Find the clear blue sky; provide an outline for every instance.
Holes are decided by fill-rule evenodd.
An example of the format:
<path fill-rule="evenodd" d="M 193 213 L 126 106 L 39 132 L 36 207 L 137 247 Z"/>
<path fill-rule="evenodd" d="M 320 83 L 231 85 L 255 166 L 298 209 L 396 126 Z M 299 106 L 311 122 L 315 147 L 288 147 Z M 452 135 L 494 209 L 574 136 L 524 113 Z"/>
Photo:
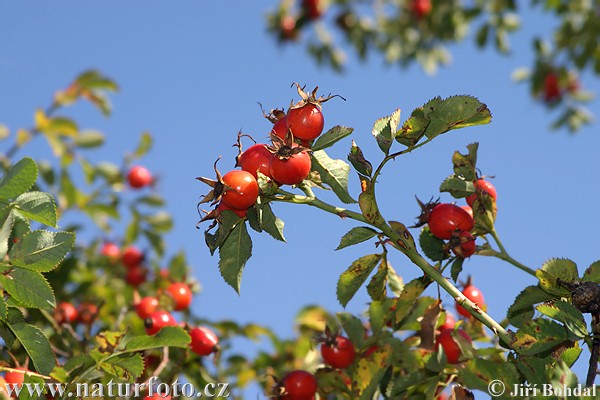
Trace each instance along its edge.
<path fill-rule="evenodd" d="M 471 42 L 452 48 L 454 61 L 431 78 L 415 67 L 404 70 L 385 66 L 377 56 L 364 65 L 350 60 L 348 71 L 342 75 L 316 67 L 301 46 L 277 46 L 273 38 L 266 33 L 264 15 L 276 2 L 214 1 L 164 3 L 154 2 L 12 2 L 0 0 L 0 121 L 12 130 L 31 125 L 34 108 L 48 105 L 54 92 L 86 68 L 96 68 L 115 79 L 122 88 L 113 98 L 114 114 L 107 120 L 84 104 L 69 111 L 84 128 L 96 128 L 108 134 L 107 147 L 93 155 L 93 159 L 118 161 L 121 155 L 133 148 L 141 131 L 148 130 L 155 136 L 155 150 L 142 162 L 161 177 L 160 186 L 177 224 L 167 238 L 170 252 L 184 249 L 204 290 L 194 301 L 194 313 L 212 320 L 230 319 L 267 325 L 283 336 L 293 335 L 293 315 L 305 304 L 320 303 L 333 313 L 342 310 L 335 297 L 337 278 L 357 257 L 375 251 L 370 243 L 335 252 L 340 237 L 356 224 L 305 207 L 275 204 L 275 213 L 286 222 L 287 245 L 253 233 L 254 250 L 244 272 L 240 297 L 224 283 L 196 225 L 196 203 L 207 188 L 193 178 L 212 175 L 212 160 L 222 154 L 221 169 L 233 167 L 235 133 L 240 129 L 258 139 L 265 138 L 270 126 L 262 117 L 257 102 L 268 108 L 287 106 L 296 96 L 290 85 L 294 81 L 344 96 L 348 101 L 333 100 L 325 104 L 326 128 L 339 124 L 356 128 L 353 137 L 374 164 L 381 156 L 370 133 L 373 121 L 401 107 L 404 120 L 413 109 L 436 95 L 472 94 L 487 103 L 493 114 L 492 124 L 448 133 L 424 148 L 389 164 L 380 181 L 378 196 L 385 217 L 411 224 L 419 211 L 414 196 L 426 199 L 435 195 L 442 180 L 451 173 L 450 154 L 477 140 L 480 144 L 478 167 L 487 175 L 495 175 L 499 210 L 497 228 L 511 255 L 534 269 L 551 257 L 571 257 L 582 270 L 599 258 L 597 232 L 600 221 L 600 139 L 598 123 L 576 135 L 547 131 L 552 116 L 528 97 L 526 86 L 511 83 L 511 71 L 532 61 L 530 34 L 548 31 L 553 22 L 528 13 L 524 29 L 513 37 L 513 57 L 502 57 L 491 51 L 476 51 Z M 481 257 L 474 257 L 465 263 L 464 276 L 471 274 L 486 296 L 490 314 L 500 321 L 517 293 L 535 280 L 507 264 Z M 399 254 L 390 258 L 394 267 L 407 281 L 421 273 Z M 369 299 L 362 288 L 346 309 L 357 314 L 364 310 Z M 330 155 L 345 159 L 351 142 L 349 138 L 330 151 Z M 34 157 L 49 153 L 44 144 L 34 144 Z M 600 93 L 598 81 L 586 80 L 590 88 Z M 351 193 L 358 194 L 358 181 L 351 178 Z M 582 378 L 586 360 L 579 361 L 578 374 Z M 600 115 L 597 102 L 591 106 Z M 254 352 L 252 344 L 243 351 Z M 442 297 L 451 306 L 450 297 Z"/>

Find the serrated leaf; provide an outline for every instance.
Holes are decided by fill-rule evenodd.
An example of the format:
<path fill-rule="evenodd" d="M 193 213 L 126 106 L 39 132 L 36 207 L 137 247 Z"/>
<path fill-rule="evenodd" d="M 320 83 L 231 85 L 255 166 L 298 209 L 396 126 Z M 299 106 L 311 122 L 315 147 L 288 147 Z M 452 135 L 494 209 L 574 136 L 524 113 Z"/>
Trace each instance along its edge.
<path fill-rule="evenodd" d="M 19 161 L 11 167 L 7 171 L 0 181 L 0 200 L 8 201 L 15 198 L 29 190 L 36 183 L 38 172 L 36 164 L 33 159 L 26 157 Z"/>
<path fill-rule="evenodd" d="M 349 165 L 341 160 L 333 160 L 322 150 L 311 153 L 312 164 L 312 168 L 319 173 L 322 182 L 330 187 L 342 202 L 348 204 L 357 202 L 350 195 L 348 191 L 348 180 L 350 169 Z"/>
<path fill-rule="evenodd" d="M 137 158 L 141 157 L 148 153 L 152 147 L 153 141 L 151 134 L 148 132 L 143 132 L 139 140 L 138 146 L 137 147 L 134 153 Z"/>
<path fill-rule="evenodd" d="M 457 129 L 475 125 L 488 124 L 491 120 L 491 114 L 487 106 L 475 98 L 470 96 L 453 96 L 442 100 L 438 97 L 429 102 L 422 107 L 430 122 L 425 131 L 425 136 L 431 139 L 452 129 Z"/>
<path fill-rule="evenodd" d="M 468 196 L 474 192 L 475 188 L 473 182 L 464 180 L 456 177 L 457 176 L 450 176 L 443 181 L 439 188 L 439 192 L 447 192 L 451 194 L 454 198 L 463 198 Z"/>
<path fill-rule="evenodd" d="M 518 370 L 527 380 L 532 385 L 537 384 L 540 386 L 548 383 L 547 366 L 553 362 L 552 358 L 547 358 L 527 356 L 519 356 L 516 361 Z"/>
<path fill-rule="evenodd" d="M 383 117 L 377 120 L 374 124 L 372 130 L 372 134 L 376 139 L 378 145 L 382 151 L 387 155 L 391 146 L 393 138 L 399 125 L 400 119 L 401 110 L 397 109 L 389 116 Z"/>
<path fill-rule="evenodd" d="M 0 321 L 5 321 L 7 317 L 7 306 L 3 296 L 0 296 Z"/>
<path fill-rule="evenodd" d="M 51 227 L 56 227 L 57 221 L 57 216 L 56 207 L 53 196 L 48 193 L 34 191 L 32 192 L 27 192 L 20 195 L 15 199 L 14 203 L 20 213 L 29 219 L 36 221 Z"/>
<path fill-rule="evenodd" d="M 578 338 L 582 338 L 586 337 L 588 333 L 585 321 L 581 312 L 572 305 L 563 301 L 553 301 L 555 302 L 540 304 L 536 308 L 539 312 L 553 319 L 563 323 L 571 333 L 573 333 Z"/>
<path fill-rule="evenodd" d="M 540 303 L 551 300 L 556 297 L 544 291 L 538 286 L 529 286 L 522 291 L 515 299 L 513 303 L 509 308 L 507 314 L 508 319 L 512 325 L 518 328 L 523 327 L 526 322 L 531 321 L 534 315 L 534 310 L 533 306 Z"/>
<path fill-rule="evenodd" d="M 508 388 L 513 388 L 515 385 L 520 384 L 518 371 L 514 364 L 507 362 L 501 363 L 481 358 L 473 358 L 465 363 L 466 368 L 462 370 L 464 382 L 467 388 L 481 390 L 485 392 L 489 391 L 489 384 L 493 381 L 499 381 Z"/>
<path fill-rule="evenodd" d="M 428 227 L 429 226 L 424 226 L 421 230 L 419 237 L 419 244 L 423 252 L 427 257 L 433 261 L 441 261 L 447 258 L 447 253 L 444 249 L 445 242 L 443 240 L 436 237 L 432 235 Z"/>
<path fill-rule="evenodd" d="M 261 204 L 260 211 L 260 228 L 271 235 L 275 239 L 285 242 L 285 238 L 283 234 L 283 231 L 285 223 L 274 214 L 271 207 L 269 203 L 264 203 L 266 204 Z"/>
<path fill-rule="evenodd" d="M 451 276 L 454 282 L 457 282 L 459 275 L 462 270 L 465 258 L 458 257 L 452 262 L 451 269 Z"/>
<path fill-rule="evenodd" d="M 550 259 L 544 263 L 541 269 L 536 270 L 536 276 L 540 282 L 540 286 L 546 291 L 553 294 L 561 296 L 568 296 L 571 294 L 569 290 L 557 284 L 557 279 L 559 278 L 564 281 L 571 282 L 577 281 L 579 277 L 576 264 L 572 261 L 567 259 Z"/>
<path fill-rule="evenodd" d="M 376 273 L 372 277 L 367 287 L 367 292 L 373 301 L 382 301 L 387 298 L 387 292 L 386 287 L 388 274 L 387 267 L 387 263 L 382 260 L 381 264 L 380 264 Z"/>
<path fill-rule="evenodd" d="M 344 331 L 345 331 L 349 338 L 355 346 L 359 346 L 363 343 L 365 334 L 365 329 L 363 323 L 361 319 L 349 313 L 344 312 L 340 312 L 336 314 L 336 315 Z"/>
<path fill-rule="evenodd" d="M 74 138 L 74 142 L 75 146 L 82 148 L 93 148 L 98 147 L 104 144 L 105 139 L 105 135 L 101 132 L 95 131 L 85 131 L 78 135 Z"/>
<path fill-rule="evenodd" d="M 14 268 L 10 274 L 0 274 L 0 285 L 11 297 L 15 301 L 20 305 L 31 308 L 51 309 L 55 307 L 55 297 L 52 289 L 44 277 L 38 272 L 26 269 L 18 268 Z"/>
<path fill-rule="evenodd" d="M 556 346 L 567 340 L 566 333 L 563 327 L 555 322 L 544 318 L 539 318 L 526 323 L 516 332 L 515 339 L 511 345 L 519 354 L 528 355 L 534 355 L 551 350 Z"/>
<path fill-rule="evenodd" d="M 47 272 L 53 270 L 64 258 L 69 251 L 73 248 L 75 240 L 75 234 L 67 232 L 52 232 L 41 230 L 37 230 L 23 235 L 19 241 L 10 249 L 9 256 L 11 263 L 15 266 L 41 272 Z"/>
<path fill-rule="evenodd" d="M 430 122 L 422 107 L 412 111 L 411 115 L 404 123 L 401 129 L 396 132 L 395 137 L 396 141 L 408 147 L 414 146 L 424 135 L 425 130 Z"/>
<path fill-rule="evenodd" d="M 411 311 L 416 299 L 422 294 L 428 285 L 423 278 L 416 278 L 407 283 L 404 287 L 401 293 L 396 302 L 395 316 L 395 320 L 398 322 L 402 321 Z"/>
<path fill-rule="evenodd" d="M 23 322 L 8 325 L 9 328 L 26 351 L 37 372 L 44 375 L 50 374 L 56 364 L 56 360 L 49 341 L 39 328 Z"/>
<path fill-rule="evenodd" d="M 242 274 L 245 265 L 252 253 L 252 243 L 246 227 L 246 223 L 238 223 L 220 246 L 219 251 L 220 258 L 219 263 L 219 269 L 224 280 L 239 294 Z"/>
<path fill-rule="evenodd" d="M 311 148 L 313 152 L 316 151 L 331 147 L 331 146 L 352 133 L 354 129 L 352 128 L 341 126 L 337 125 L 339 126 L 335 126 L 323 134 L 319 136 L 313 144 Z"/>
<path fill-rule="evenodd" d="M 477 159 L 478 143 L 472 143 L 467 146 L 468 154 L 463 154 L 458 151 L 454 151 L 452 158 L 454 174 L 456 178 L 469 182 L 474 182 L 477 178 L 477 174 L 476 167 Z M 467 186 L 464 190 L 468 191 L 472 194 L 475 190 L 474 184 L 473 186 Z"/>
<path fill-rule="evenodd" d="M 370 239 L 377 235 L 377 231 L 371 228 L 367 227 L 354 227 L 342 237 L 338 246 L 335 250 L 339 250 L 347 247 L 361 243 Z"/>
<path fill-rule="evenodd" d="M 350 267 L 345 272 L 340 275 L 337 286 L 337 299 L 344 308 L 364 283 L 382 257 L 382 254 L 373 254 L 371 255 L 364 256 L 354 261 Z"/>
<path fill-rule="evenodd" d="M 376 350 L 367 358 L 361 358 L 358 362 L 352 378 L 353 384 L 353 394 L 355 399 L 364 400 L 369 400 L 373 399 L 380 382 L 390 365 L 392 350 L 387 344 L 386 346 L 381 346 Z"/>
<path fill-rule="evenodd" d="M 5 218 L 0 215 L 0 221 L 4 220 L 3 221 L 2 226 L 0 230 L 0 260 L 4 259 L 8 251 L 8 242 L 12 234 L 13 228 L 15 222 L 15 218 L 14 213 L 12 209 L 5 208 L 4 210 Z"/>
<path fill-rule="evenodd" d="M 186 333 L 184 329 L 180 327 L 164 327 L 155 335 L 144 335 L 131 338 L 126 344 L 124 348 L 125 352 L 136 352 L 165 347 L 172 347 L 187 348 L 187 347 L 191 341 L 190 335 Z"/>
<path fill-rule="evenodd" d="M 572 347 L 566 349 L 560 354 L 561 359 L 567 366 L 572 367 L 579 358 L 582 352 L 582 348 L 580 347 L 579 342 L 575 342 Z"/>
<path fill-rule="evenodd" d="M 352 141 L 352 146 L 347 158 L 358 173 L 362 175 L 367 177 L 371 177 L 373 170 L 371 163 L 364 157 L 362 150 L 358 147 L 354 141 Z"/>
<path fill-rule="evenodd" d="M 589 266 L 584 273 L 583 277 L 582 278 L 583 281 L 588 281 L 598 283 L 600 283 L 600 260 L 596 261 Z"/>
<path fill-rule="evenodd" d="M 123 379 L 129 382 L 133 382 L 137 378 L 141 376 L 145 368 L 143 359 L 140 353 L 133 354 L 120 354 L 110 358 L 107 360 L 98 364 L 98 367 L 109 374 L 121 379 Z"/>

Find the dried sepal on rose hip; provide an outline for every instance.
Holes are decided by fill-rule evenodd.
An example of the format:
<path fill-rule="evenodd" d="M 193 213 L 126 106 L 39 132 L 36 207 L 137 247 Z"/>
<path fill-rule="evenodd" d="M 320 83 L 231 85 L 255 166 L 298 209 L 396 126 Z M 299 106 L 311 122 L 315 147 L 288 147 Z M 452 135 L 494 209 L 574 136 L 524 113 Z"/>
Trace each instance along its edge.
<path fill-rule="evenodd" d="M 303 88 L 298 83 L 294 83 L 301 98 L 299 102 L 290 105 L 287 114 L 287 129 L 293 132 L 294 137 L 303 141 L 310 141 L 315 139 L 322 133 L 324 126 L 324 119 L 321 104 L 335 97 L 339 97 L 345 100 L 344 98 L 338 95 L 332 95 L 317 97 L 318 86 L 311 92 L 305 92 Z"/>
<path fill-rule="evenodd" d="M 419 205 L 421 209 L 421 213 L 417 217 L 417 221 L 412 228 L 420 227 L 428 223 L 430 215 L 433 209 L 439 204 L 440 204 L 439 199 L 433 200 L 433 196 L 427 203 L 423 203 L 416 195 L 415 198 Z"/>
<path fill-rule="evenodd" d="M 261 104 L 261 108 L 263 115 L 263 117 L 272 123 L 273 125 L 270 132 L 276 134 L 280 139 L 285 139 L 288 130 L 287 127 L 287 116 L 283 108 L 281 109 L 273 109 L 267 114 L 264 110 Z"/>
<path fill-rule="evenodd" d="M 447 247 L 458 257 L 463 258 L 467 258 L 471 256 L 475 253 L 476 248 L 475 241 L 475 237 L 468 231 L 461 230 L 457 230 L 452 233 L 452 235 L 447 245 Z"/>
<path fill-rule="evenodd" d="M 220 157 L 214 164 L 214 168 L 216 176 L 216 180 L 203 177 L 197 177 L 197 179 L 213 188 L 208 194 L 204 196 L 198 204 L 208 203 L 212 206 L 222 201 L 231 208 L 237 210 L 245 210 L 252 206 L 257 200 L 259 192 L 258 183 L 252 174 L 246 171 L 240 170 L 233 170 L 223 175 L 218 171 L 216 165 Z"/>

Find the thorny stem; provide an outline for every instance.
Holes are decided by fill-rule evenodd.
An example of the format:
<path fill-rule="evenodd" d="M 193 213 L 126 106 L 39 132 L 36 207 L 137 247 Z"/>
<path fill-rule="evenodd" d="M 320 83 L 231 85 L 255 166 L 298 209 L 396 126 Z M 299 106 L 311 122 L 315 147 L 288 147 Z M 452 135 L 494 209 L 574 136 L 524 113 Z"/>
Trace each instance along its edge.
<path fill-rule="evenodd" d="M 534 270 L 528 267 L 511 257 L 506 250 L 501 241 L 495 229 L 493 229 L 490 233 L 497 245 L 500 250 L 500 253 L 496 252 L 495 256 L 515 266 L 525 272 L 535 277 L 536 275 Z"/>
<path fill-rule="evenodd" d="M 381 230 L 387 237 L 391 239 L 393 247 L 402 252 L 428 276 L 436 282 L 448 293 L 453 297 L 456 302 L 468 310 L 476 319 L 480 321 L 490 329 L 504 342 L 508 345 L 512 344 L 513 339 L 511 334 L 507 331 L 502 326 L 465 296 L 452 284 L 433 266 L 419 254 L 415 248 L 406 248 L 405 239 L 400 234 L 396 232 L 385 222 L 378 224 L 372 224 L 367 221 L 362 214 L 328 204 L 314 197 L 309 197 L 295 194 L 279 189 L 274 199 L 278 201 L 309 205 L 339 216 L 343 218 L 346 217 L 375 227 Z"/>
<path fill-rule="evenodd" d="M 600 356 L 600 314 L 593 314 L 591 323 L 593 336 L 592 343 L 591 353 L 589 363 L 588 372 L 586 378 L 586 386 L 590 387 L 594 385 L 595 378 L 597 374 L 597 369 L 598 363 Z"/>

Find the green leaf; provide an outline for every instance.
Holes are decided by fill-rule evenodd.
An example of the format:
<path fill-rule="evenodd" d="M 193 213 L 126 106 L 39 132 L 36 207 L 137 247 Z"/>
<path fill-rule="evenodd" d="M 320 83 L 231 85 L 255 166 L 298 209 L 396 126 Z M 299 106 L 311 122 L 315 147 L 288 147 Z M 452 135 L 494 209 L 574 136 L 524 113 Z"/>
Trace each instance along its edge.
<path fill-rule="evenodd" d="M 355 370 L 352 377 L 354 398 L 360 400 L 369 400 L 373 399 L 380 383 L 390 365 L 392 351 L 389 345 L 381 346 L 368 357 L 359 359 Z"/>
<path fill-rule="evenodd" d="M 311 148 L 313 152 L 316 151 L 331 147 L 331 146 L 352 133 L 354 129 L 352 128 L 337 125 L 333 127 L 325 133 L 319 136 L 313 144 Z"/>
<path fill-rule="evenodd" d="M 461 375 L 464 380 L 465 385 L 470 389 L 474 389 L 483 391 L 487 393 L 489 389 L 490 382 L 499 380 L 503 384 L 510 390 L 515 385 L 520 383 L 518 371 L 514 364 L 507 362 L 501 363 L 486 359 L 480 358 L 474 358 L 466 362 L 466 366 Z"/>
<path fill-rule="evenodd" d="M 583 281 L 589 281 L 591 282 L 600 283 L 600 260 L 596 261 L 589 266 L 586 270 L 582 278 Z"/>
<path fill-rule="evenodd" d="M 56 360 L 48 339 L 42 332 L 41 330 L 34 326 L 23 322 L 8 325 L 9 328 L 26 351 L 37 372 L 44 375 L 50 374 L 56 364 Z"/>
<path fill-rule="evenodd" d="M 3 221 L 2 226 L 0 230 L 0 260 L 4 259 L 8 251 L 8 242 L 10 238 L 12 233 L 15 220 L 15 216 L 13 210 L 6 207 L 0 214 L 0 222 Z M 6 214 L 6 218 L 2 218 L 2 214 Z"/>
<path fill-rule="evenodd" d="M 219 250 L 220 257 L 219 264 L 219 269 L 224 280 L 239 294 L 240 290 L 240 286 L 243 269 L 246 263 L 251 256 L 252 252 L 252 243 L 246 227 L 246 223 L 238 223 L 227 237 L 227 239 L 220 245 Z"/>
<path fill-rule="evenodd" d="M 0 181 L 0 200 L 8 201 L 15 198 L 29 190 L 36 183 L 38 172 L 36 164 L 34 160 L 28 157 L 22 159 L 11 167 L 2 178 Z"/>
<path fill-rule="evenodd" d="M 180 327 L 164 327 L 155 335 L 148 335 L 136 336 L 130 339 L 126 344 L 124 348 L 125 352 L 136 352 L 165 347 L 170 347 L 187 348 L 187 347 L 191 341 L 190 336 Z"/>
<path fill-rule="evenodd" d="M 548 383 L 547 368 L 550 364 L 554 363 L 554 360 L 549 357 L 545 358 L 529 356 L 520 356 L 516 360 L 518 370 L 526 379 L 531 385 L 537 384 L 537 385 L 541 386 Z"/>
<path fill-rule="evenodd" d="M 343 203 L 357 203 L 350 195 L 348 191 L 348 180 L 350 169 L 349 165 L 341 160 L 333 160 L 322 150 L 311 153 L 312 165 L 312 169 L 318 172 L 323 183 L 329 186 Z"/>
<path fill-rule="evenodd" d="M 48 193 L 34 191 L 24 193 L 18 196 L 14 203 L 21 214 L 30 219 L 52 227 L 57 227 L 57 218 L 56 205 L 53 196 Z"/>
<path fill-rule="evenodd" d="M 260 205 L 260 228 L 270 234 L 274 238 L 281 241 L 286 242 L 283 234 L 284 222 L 276 216 L 275 216 L 269 203 L 265 203 Z"/>
<path fill-rule="evenodd" d="M 439 188 L 439 192 L 447 192 L 451 194 L 454 198 L 463 198 L 473 193 L 475 189 L 473 182 L 461 179 L 454 176 L 450 176 L 443 181 Z"/>
<path fill-rule="evenodd" d="M 344 308 L 366 280 L 382 257 L 382 254 L 373 254 L 371 255 L 364 256 L 353 262 L 351 266 L 346 271 L 340 275 L 337 286 L 337 299 Z"/>
<path fill-rule="evenodd" d="M 137 147 L 134 153 L 135 156 L 139 158 L 143 156 L 149 152 L 152 146 L 153 142 L 152 135 L 148 132 L 143 132 L 141 136 Z"/>
<path fill-rule="evenodd" d="M 566 364 L 570 367 L 572 367 L 579 358 L 582 352 L 582 348 L 580 347 L 579 342 L 575 342 L 572 347 L 570 347 L 563 351 L 561 355 L 560 356 L 562 360 Z"/>
<path fill-rule="evenodd" d="M 348 337 L 356 347 L 360 347 L 361 343 L 363 343 L 365 338 L 365 328 L 361 319 L 349 313 L 345 312 L 340 312 L 336 314 L 336 315 L 343 329 L 347 333 Z"/>
<path fill-rule="evenodd" d="M 354 227 L 342 237 L 338 246 L 335 250 L 339 250 L 347 247 L 361 243 L 370 239 L 377 235 L 377 231 L 371 228 L 367 227 Z"/>
<path fill-rule="evenodd" d="M 137 378 L 141 376 L 145 368 L 143 359 L 140 353 L 136 353 L 134 354 L 120 354 L 105 361 L 100 363 L 98 367 L 109 374 L 132 383 Z"/>
<path fill-rule="evenodd" d="M 419 244 L 423 252 L 427 257 L 433 261 L 441 261 L 447 258 L 447 253 L 444 249 L 445 242 L 443 240 L 436 237 L 432 235 L 428 227 L 429 226 L 424 226 L 421 230 L 419 237 Z"/>
<path fill-rule="evenodd" d="M 101 162 L 96 165 L 96 170 L 99 175 L 103 177 L 109 182 L 113 183 L 119 181 L 121 177 L 121 171 L 118 166 L 112 163 L 106 162 Z"/>
<path fill-rule="evenodd" d="M 508 308 L 507 317 L 511 324 L 518 328 L 523 327 L 525 323 L 532 320 L 534 315 L 534 310 L 533 306 L 536 304 L 551 300 L 556 297 L 544 291 L 538 286 L 529 286 L 522 291 L 515 299 L 514 303 Z"/>
<path fill-rule="evenodd" d="M 527 355 L 534 355 L 552 350 L 554 347 L 567 340 L 566 333 L 563 327 L 555 322 L 544 318 L 539 318 L 526 323 L 516 333 L 515 339 L 511 345 L 511 347 L 520 354 Z"/>
<path fill-rule="evenodd" d="M 550 259 L 544 263 L 541 269 L 536 270 L 536 275 L 540 281 L 540 285 L 546 292 L 561 296 L 569 296 L 570 292 L 568 289 L 558 285 L 556 280 L 559 278 L 564 281 L 571 282 L 578 281 L 579 277 L 576 264 L 572 261 L 567 259 Z"/>
<path fill-rule="evenodd" d="M 142 230 L 142 234 L 146 237 L 152 248 L 157 254 L 160 258 L 164 255 L 165 249 L 165 244 L 162 236 L 154 231 L 152 230 Z"/>
<path fill-rule="evenodd" d="M 74 143 L 77 147 L 84 148 L 93 148 L 98 147 L 104 144 L 105 139 L 105 135 L 101 132 L 95 131 L 85 131 L 78 135 L 74 139 Z"/>
<path fill-rule="evenodd" d="M 40 116 L 38 121 L 43 122 L 40 124 L 38 124 L 37 128 L 47 135 L 56 136 L 63 136 L 75 138 L 78 134 L 79 130 L 77 124 L 72 119 L 64 117 L 55 117 L 47 119 L 46 120 L 46 116 Z"/>
<path fill-rule="evenodd" d="M 9 275 L 0 274 L 0 285 L 10 294 L 11 298 L 22 306 L 32 308 L 51 309 L 55 307 L 55 298 L 52 289 L 42 274 L 38 272 L 26 269 L 19 268 L 15 268 Z"/>
<path fill-rule="evenodd" d="M 375 137 L 378 145 L 383 152 L 387 155 L 392 144 L 392 139 L 395 134 L 399 124 L 401 111 L 400 109 L 396 109 L 390 116 L 383 117 L 377 120 L 374 124 L 372 131 L 373 136 Z"/>
<path fill-rule="evenodd" d="M 396 301 L 395 320 L 398 322 L 402 321 L 411 311 L 415 303 L 416 299 L 420 297 L 428 285 L 427 281 L 423 278 L 416 278 L 407 283 L 404 287 L 402 292 Z"/>
<path fill-rule="evenodd" d="M 169 276 L 176 281 L 183 281 L 187 274 L 188 269 L 188 265 L 186 260 L 185 251 L 181 250 L 170 259 L 168 270 L 169 268 Z"/>
<path fill-rule="evenodd" d="M 467 146 L 468 152 L 467 154 L 463 154 L 458 151 L 454 151 L 452 158 L 453 168 L 455 177 L 465 181 L 472 182 L 477 179 L 477 174 L 476 167 L 477 159 L 478 143 L 472 143 Z M 474 185 L 472 186 L 467 186 L 464 190 L 469 192 L 470 194 L 476 191 Z"/>
<path fill-rule="evenodd" d="M 465 258 L 458 257 L 452 262 L 451 271 L 451 276 L 454 282 L 457 282 L 458 278 L 459 275 L 462 270 Z"/>
<path fill-rule="evenodd" d="M 373 301 L 384 301 L 387 297 L 387 293 L 386 286 L 388 273 L 387 268 L 387 263 L 383 259 L 379 266 L 377 271 L 373 276 L 367 286 L 367 292 Z"/>
<path fill-rule="evenodd" d="M 0 296 L 0 321 L 5 321 L 7 317 L 7 306 L 3 296 Z"/>
<path fill-rule="evenodd" d="M 358 147 L 354 141 L 352 141 L 352 146 L 347 158 L 358 173 L 362 175 L 367 177 L 371 177 L 373 170 L 371 163 L 364 157 L 362 150 Z"/>
<path fill-rule="evenodd" d="M 166 205 L 165 201 L 163 197 L 157 193 L 152 193 L 145 196 L 140 197 L 135 200 L 135 203 L 140 204 L 144 204 L 153 207 L 162 207 Z"/>
<path fill-rule="evenodd" d="M 429 119 L 425 114 L 423 108 L 418 108 L 412 111 L 410 118 L 406 120 L 401 129 L 396 132 L 395 139 L 400 143 L 408 147 L 411 147 L 418 143 L 419 141 L 424 135 L 425 130 L 429 123 Z"/>
<path fill-rule="evenodd" d="M 575 335 L 577 339 L 585 338 L 588 334 L 586 324 L 582 313 L 579 311 L 572 305 L 563 301 L 556 301 L 551 303 L 540 304 L 536 308 L 539 312 L 553 319 L 561 322 L 566 326 L 569 331 Z"/>
<path fill-rule="evenodd" d="M 15 266 L 41 272 L 47 272 L 53 270 L 64 258 L 69 251 L 73 248 L 75 240 L 75 234 L 67 232 L 52 232 L 41 230 L 37 230 L 26 234 L 10 249 L 9 255 L 11 263 Z"/>
<path fill-rule="evenodd" d="M 167 233 L 172 229 L 173 225 L 173 221 L 171 216 L 169 213 L 161 211 L 153 215 L 145 216 L 143 218 L 150 226 L 155 232 L 160 233 Z"/>

